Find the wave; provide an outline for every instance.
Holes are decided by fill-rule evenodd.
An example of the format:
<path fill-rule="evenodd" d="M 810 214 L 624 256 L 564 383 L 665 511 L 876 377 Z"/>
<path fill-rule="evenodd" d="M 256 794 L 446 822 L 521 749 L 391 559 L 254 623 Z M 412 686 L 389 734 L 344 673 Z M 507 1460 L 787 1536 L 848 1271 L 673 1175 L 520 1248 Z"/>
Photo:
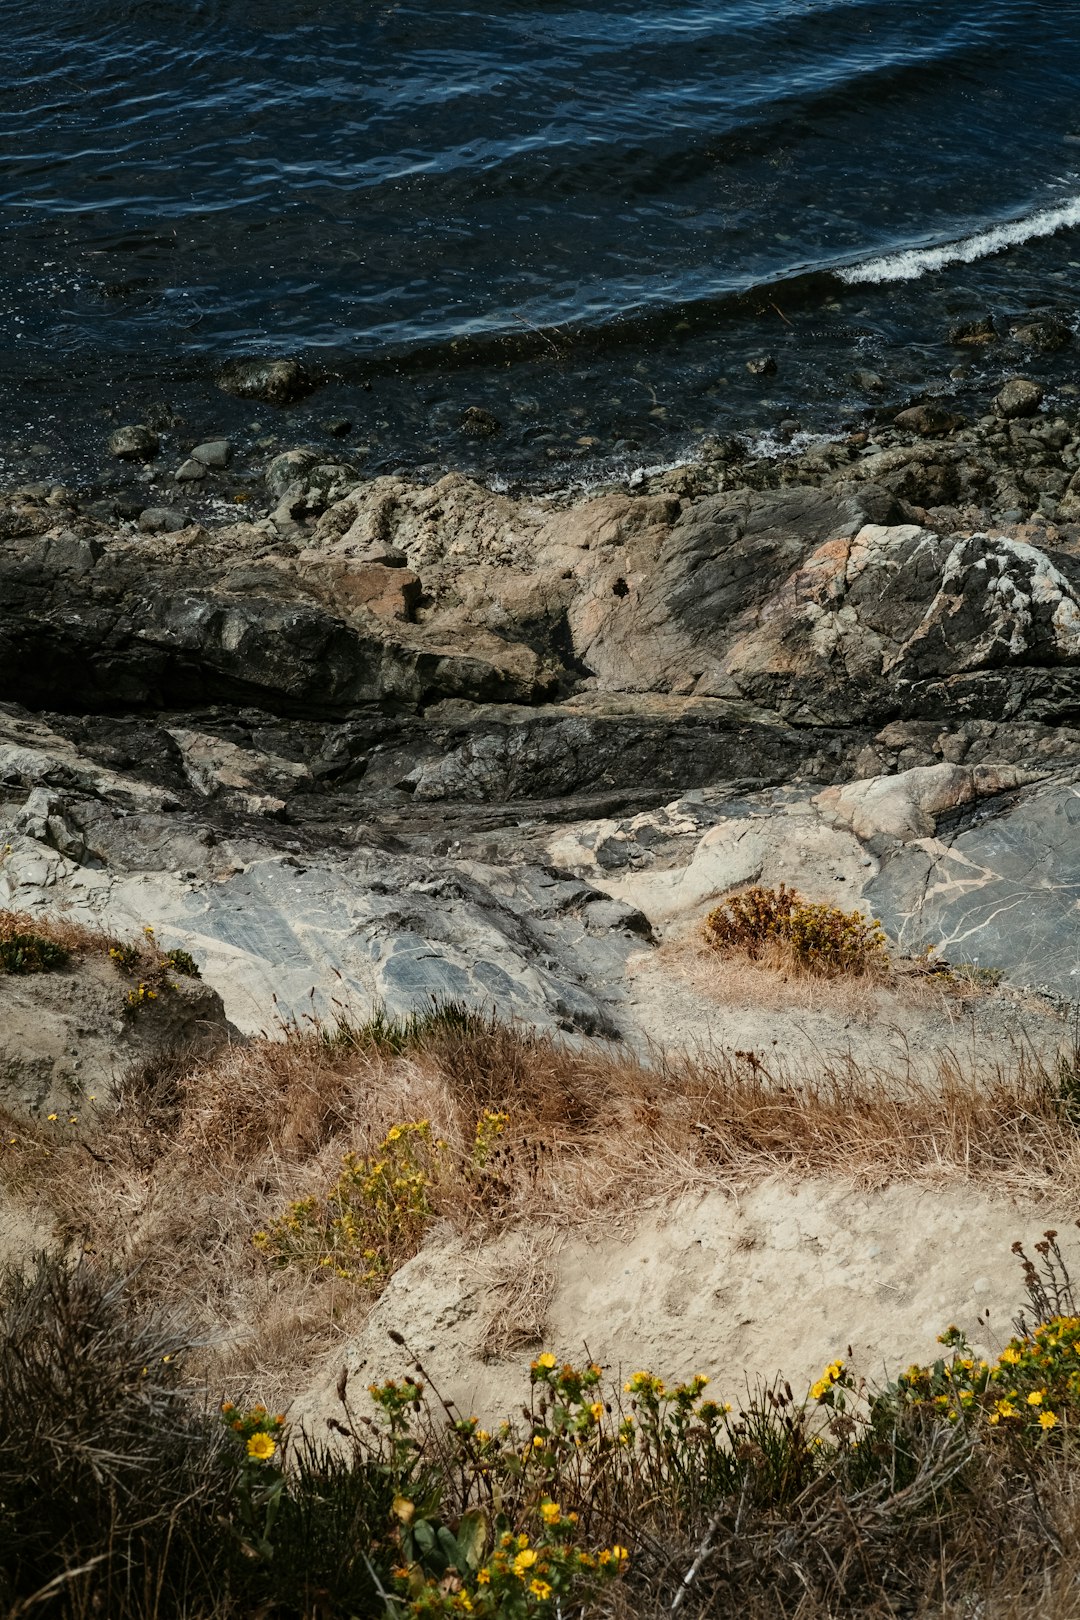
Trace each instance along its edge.
<path fill-rule="evenodd" d="M 842 268 L 836 272 L 840 280 L 849 285 L 914 280 L 952 264 L 972 262 L 1034 239 L 1055 234 L 1060 230 L 1080 225 L 1080 195 L 1052 207 L 1047 207 L 1015 220 L 981 230 L 966 237 L 932 247 L 904 249 L 877 257 L 863 263 Z"/>

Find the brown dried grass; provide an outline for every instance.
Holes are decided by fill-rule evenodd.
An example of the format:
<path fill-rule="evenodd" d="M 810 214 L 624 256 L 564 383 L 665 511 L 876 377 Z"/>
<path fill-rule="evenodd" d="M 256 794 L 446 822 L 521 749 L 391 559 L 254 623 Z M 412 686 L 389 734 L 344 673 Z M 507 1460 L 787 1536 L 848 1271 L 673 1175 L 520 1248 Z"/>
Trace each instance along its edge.
<path fill-rule="evenodd" d="M 117 940 L 102 931 L 59 915 L 0 910 L 0 942 L 6 942 L 19 935 L 29 934 L 47 940 L 73 955 L 84 954 L 106 955 Z"/>
<path fill-rule="evenodd" d="M 852 1062 L 832 1064 L 816 1077 L 795 1077 L 747 1052 L 690 1057 L 653 1052 L 651 1063 L 603 1042 L 576 1043 L 511 1026 L 474 1024 L 466 1029 L 436 1029 L 406 1052 L 332 1044 L 316 1033 L 234 1047 L 212 1060 L 176 1059 L 128 1078 L 113 1112 L 86 1138 L 57 1146 L 55 1131 L 18 1129 L 19 1145 L 0 1161 L 7 1187 L 36 1217 L 50 1220 L 62 1240 L 136 1273 L 134 1289 L 158 1305 L 181 1307 L 211 1342 L 205 1374 L 261 1380 L 264 1394 L 284 1394 L 342 1333 L 359 1326 L 371 1303 L 351 1285 L 294 1268 L 274 1270 L 254 1252 L 251 1236 L 295 1199 L 328 1192 L 346 1151 L 371 1152 L 392 1124 L 426 1117 L 453 1151 L 429 1191 L 437 1217 L 479 1239 L 499 1228 L 532 1232 L 539 1284 L 545 1237 L 604 1214 L 607 1222 L 694 1189 L 741 1188 L 767 1177 L 842 1177 L 871 1188 L 906 1179 L 932 1184 L 967 1182 L 1035 1202 L 1080 1196 L 1080 1136 L 1059 1096 L 1058 1078 L 1018 1052 L 994 1074 L 978 1074 L 946 1055 L 932 1084 L 903 1072 L 869 1073 Z M 512 1120 L 482 1179 L 466 1171 L 477 1119 L 486 1109 L 507 1110 Z M 504 1322 L 521 1314 L 506 1295 Z M 512 1330 L 527 1334 L 536 1326 L 522 1319 Z"/>

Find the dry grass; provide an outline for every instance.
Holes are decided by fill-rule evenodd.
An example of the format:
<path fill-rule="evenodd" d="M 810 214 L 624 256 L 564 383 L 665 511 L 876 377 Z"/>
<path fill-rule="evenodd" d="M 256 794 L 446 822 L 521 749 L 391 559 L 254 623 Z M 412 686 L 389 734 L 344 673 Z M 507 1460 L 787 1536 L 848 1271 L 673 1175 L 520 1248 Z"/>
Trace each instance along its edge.
<path fill-rule="evenodd" d="M 47 915 L 0 909 L 0 944 L 20 935 L 33 935 L 45 940 L 72 954 L 107 954 L 115 939 L 103 932 L 54 914 Z"/>
<path fill-rule="evenodd" d="M 935 1082 L 836 1063 L 820 1078 L 796 1080 L 744 1052 L 692 1059 L 655 1054 L 651 1065 L 604 1043 L 576 1045 L 520 1028 L 476 1024 L 434 1030 L 406 1051 L 331 1043 L 316 1033 L 234 1047 L 213 1060 L 172 1059 L 128 1076 L 114 1109 L 85 1140 L 59 1140 L 57 1126 L 5 1130 L 0 1170 L 9 1193 L 71 1245 L 136 1271 L 135 1292 L 156 1305 L 181 1307 L 208 1339 L 207 1377 L 259 1380 L 266 1395 L 284 1393 L 332 1342 L 361 1323 L 371 1302 L 351 1285 L 292 1267 L 275 1270 L 255 1253 L 251 1236 L 295 1199 L 327 1193 L 347 1151 L 370 1152 L 396 1122 L 426 1118 L 449 1145 L 446 1166 L 429 1188 L 435 1217 L 480 1238 L 500 1228 L 532 1231 L 528 1311 L 521 1311 L 507 1278 L 493 1280 L 492 1347 L 527 1342 L 543 1294 L 545 1237 L 605 1213 L 609 1220 L 692 1189 L 739 1188 L 775 1175 L 844 1177 L 868 1187 L 900 1180 L 967 1182 L 1034 1201 L 1080 1197 L 1080 1140 L 1060 1078 L 1018 1056 L 994 1074 L 977 1076 L 945 1058 Z M 465 1169 L 478 1118 L 487 1110 L 507 1110 L 511 1123 L 480 1180 Z"/>

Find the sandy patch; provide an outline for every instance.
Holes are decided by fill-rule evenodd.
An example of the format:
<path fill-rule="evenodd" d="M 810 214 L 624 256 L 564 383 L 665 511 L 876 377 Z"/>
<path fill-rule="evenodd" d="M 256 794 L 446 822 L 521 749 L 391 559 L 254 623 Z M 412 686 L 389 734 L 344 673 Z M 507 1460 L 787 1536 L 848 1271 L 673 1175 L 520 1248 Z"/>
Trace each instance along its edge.
<path fill-rule="evenodd" d="M 334 1388 L 343 1364 L 349 1371 L 355 1411 L 367 1411 L 366 1384 L 408 1371 L 411 1357 L 388 1337 L 401 1332 L 442 1394 L 487 1421 L 496 1420 L 527 1399 L 527 1365 L 542 1346 L 575 1361 L 591 1355 L 619 1379 L 644 1366 L 669 1379 L 708 1372 L 719 1396 L 736 1400 L 748 1383 L 783 1373 L 801 1395 L 826 1361 L 852 1347 L 859 1369 L 875 1379 L 938 1353 L 937 1335 L 953 1322 L 989 1351 L 1007 1341 L 1024 1290 L 1011 1243 L 1035 1241 L 1047 1225 L 1069 1227 L 1071 1212 L 1022 1208 L 968 1186 L 902 1184 L 864 1192 L 836 1179 L 798 1183 L 767 1181 L 740 1195 L 719 1191 L 683 1200 L 670 1212 L 650 1211 L 593 1230 L 544 1239 L 543 1229 L 505 1233 L 484 1247 L 463 1239 L 433 1236 L 419 1255 L 396 1274 L 360 1334 L 329 1359 L 324 1374 L 294 1406 L 292 1416 L 320 1434 L 337 1407 Z M 504 1289 L 516 1266 L 525 1275 L 533 1268 L 538 1291 L 515 1303 Z"/>

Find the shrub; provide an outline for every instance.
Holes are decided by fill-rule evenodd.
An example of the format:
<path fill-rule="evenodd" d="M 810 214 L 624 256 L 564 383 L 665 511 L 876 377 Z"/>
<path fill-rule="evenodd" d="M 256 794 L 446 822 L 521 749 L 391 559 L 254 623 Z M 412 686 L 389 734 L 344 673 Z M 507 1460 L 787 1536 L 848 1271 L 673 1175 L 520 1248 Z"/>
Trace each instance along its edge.
<path fill-rule="evenodd" d="M 429 1120 L 394 1124 L 372 1157 L 352 1152 L 344 1154 L 342 1174 L 324 1200 L 313 1197 L 293 1201 L 282 1215 L 252 1239 L 258 1251 L 279 1264 L 304 1263 L 378 1292 L 396 1266 L 416 1251 L 433 1214 L 430 1191 L 438 1182 L 458 1172 L 477 1185 L 498 1183 L 498 1177 L 490 1163 L 509 1116 L 486 1110 L 477 1123 L 469 1156 L 465 1164 L 456 1164 L 447 1142 L 433 1138 Z"/>
<path fill-rule="evenodd" d="M 228 1584 L 214 1522 L 228 1491 L 222 1444 L 181 1387 L 186 1342 L 162 1324 L 133 1317 L 122 1283 L 97 1278 L 86 1263 L 72 1267 L 59 1259 L 43 1257 L 25 1275 L 9 1270 L 0 1280 L 0 1592 L 5 1607 L 53 1585 L 63 1606 L 115 1616 L 137 1611 L 151 1589 L 160 1595 L 164 1612 L 172 1612 L 171 1592 L 209 1593 Z"/>
<path fill-rule="evenodd" d="M 57 971 L 66 966 L 70 959 L 68 951 L 41 934 L 30 932 L 13 932 L 0 940 L 0 971 L 12 974 L 27 974 Z"/>
<path fill-rule="evenodd" d="M 108 941 L 108 955 L 119 971 L 137 981 L 127 996 L 129 1008 L 137 1008 L 177 989 L 169 975 L 176 973 L 189 977 L 200 978 L 199 967 L 189 953 L 179 948 L 164 953 L 158 944 L 154 927 L 144 926 L 142 940 L 135 942 L 112 940 Z"/>
<path fill-rule="evenodd" d="M 870 922 L 858 911 L 846 912 L 836 907 L 808 901 L 782 884 L 777 890 L 755 886 L 735 895 L 709 913 L 704 925 L 705 942 L 720 952 L 742 951 L 756 961 L 777 950 L 799 969 L 825 977 L 852 974 L 880 973 L 889 967 L 884 935 L 877 920 Z"/>

